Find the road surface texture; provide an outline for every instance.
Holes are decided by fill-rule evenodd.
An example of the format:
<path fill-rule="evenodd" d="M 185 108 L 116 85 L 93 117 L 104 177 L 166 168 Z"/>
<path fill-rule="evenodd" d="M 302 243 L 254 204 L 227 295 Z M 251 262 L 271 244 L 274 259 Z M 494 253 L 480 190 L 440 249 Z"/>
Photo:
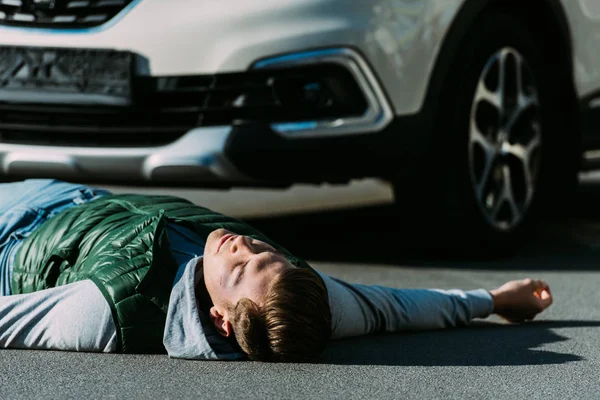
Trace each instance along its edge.
<path fill-rule="evenodd" d="M 198 362 L 173 360 L 163 355 L 111 355 L 19 350 L 0 350 L 0 399 L 177 399 L 181 398 L 226 399 L 281 399 L 308 398 L 367 399 L 381 398 L 402 399 L 483 399 L 487 398 L 538 399 L 600 398 L 600 189 L 588 185 L 581 190 L 569 217 L 546 220 L 521 252 L 513 258 L 491 261 L 444 260 L 425 239 L 416 244 L 406 240 L 410 233 L 392 230 L 386 222 L 387 205 L 328 212 L 321 211 L 271 218 L 249 218 L 252 223 L 324 272 L 355 282 L 403 287 L 476 288 L 493 288 L 509 280 L 531 276 L 548 280 L 556 303 L 535 322 L 510 326 L 493 317 L 465 328 L 439 331 L 382 335 L 333 342 L 319 361 L 311 364 L 270 364 L 250 362 Z M 244 214 L 245 205 L 264 211 L 274 205 L 259 192 L 224 192 L 187 192 L 194 200 L 225 212 Z M 301 190 L 291 193 L 276 192 L 271 198 L 283 196 L 302 205 L 305 193 Z M 340 197 L 352 196 L 344 191 Z"/>

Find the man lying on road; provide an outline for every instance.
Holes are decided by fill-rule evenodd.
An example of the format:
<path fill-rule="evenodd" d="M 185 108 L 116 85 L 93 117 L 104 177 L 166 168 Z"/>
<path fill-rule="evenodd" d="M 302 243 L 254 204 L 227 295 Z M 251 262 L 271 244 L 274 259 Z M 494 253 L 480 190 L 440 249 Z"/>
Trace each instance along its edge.
<path fill-rule="evenodd" d="M 550 289 L 545 282 L 537 280 L 512 281 L 494 290 L 452 290 L 400 289 L 350 284 L 316 271 L 306 263 L 244 223 L 172 196 L 131 195 L 113 195 L 106 191 L 54 180 L 30 180 L 22 182 L 0 184 L 0 296 L 0 348 L 46 349 L 95 352 L 167 353 L 172 357 L 190 359 L 249 359 L 267 361 L 308 361 L 318 357 L 330 339 L 384 332 L 432 329 L 468 324 L 473 318 L 484 318 L 494 312 L 513 322 L 529 320 L 552 304 Z"/>

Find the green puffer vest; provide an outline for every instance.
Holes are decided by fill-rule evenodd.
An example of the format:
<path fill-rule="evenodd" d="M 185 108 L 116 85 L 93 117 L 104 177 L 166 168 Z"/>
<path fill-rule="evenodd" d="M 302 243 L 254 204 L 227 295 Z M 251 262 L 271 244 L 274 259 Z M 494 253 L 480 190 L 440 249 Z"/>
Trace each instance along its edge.
<path fill-rule="evenodd" d="M 28 293 L 88 279 L 95 283 L 109 303 L 117 329 L 118 347 L 123 353 L 164 353 L 163 335 L 171 289 L 178 267 L 172 256 L 166 228 L 167 222 L 176 222 L 193 230 L 205 238 L 214 230 L 223 228 L 267 242 L 286 255 L 289 261 L 298 266 L 310 268 L 307 263 L 293 256 L 286 250 L 243 222 L 196 205 L 186 200 L 169 196 L 111 195 L 67 210 L 45 222 L 26 239 L 17 253 L 12 283 L 13 294 Z"/>

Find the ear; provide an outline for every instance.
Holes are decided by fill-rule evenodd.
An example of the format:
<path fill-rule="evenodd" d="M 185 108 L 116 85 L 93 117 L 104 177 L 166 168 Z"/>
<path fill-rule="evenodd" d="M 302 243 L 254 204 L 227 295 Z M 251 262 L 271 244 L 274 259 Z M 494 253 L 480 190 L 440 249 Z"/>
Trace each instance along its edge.
<path fill-rule="evenodd" d="M 227 317 L 221 313 L 214 305 L 210 310 L 210 318 L 217 330 L 219 334 L 225 337 L 230 337 L 233 332 L 232 327 Z"/>

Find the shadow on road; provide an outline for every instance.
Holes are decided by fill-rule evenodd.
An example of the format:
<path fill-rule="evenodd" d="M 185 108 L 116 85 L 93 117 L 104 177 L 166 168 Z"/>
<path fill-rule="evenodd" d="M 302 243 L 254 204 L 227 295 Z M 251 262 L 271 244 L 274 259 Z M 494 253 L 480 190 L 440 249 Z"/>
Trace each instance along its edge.
<path fill-rule="evenodd" d="M 295 254 L 308 260 L 353 263 L 407 264 L 426 267 L 457 266 L 476 269 L 533 270 L 597 270 L 600 265 L 600 187 L 580 189 L 572 211 L 565 216 L 543 221 L 520 253 L 513 257 L 483 262 L 462 257 L 449 257 L 440 247 L 440 239 L 427 236 L 426 232 L 418 235 L 392 220 L 393 207 L 389 205 L 270 218 L 252 219 L 247 221 L 273 239 L 282 244 Z"/>
<path fill-rule="evenodd" d="M 556 333 L 552 329 L 565 328 L 600 327 L 600 321 L 559 321 L 551 322 L 545 321 L 516 325 L 498 324 L 482 321 L 465 328 L 414 333 L 380 335 L 333 341 L 323 355 L 322 362 L 327 364 L 350 365 L 428 366 L 505 366 L 559 364 L 585 360 L 581 356 L 534 349 L 547 344 L 569 340 L 570 339 Z"/>

